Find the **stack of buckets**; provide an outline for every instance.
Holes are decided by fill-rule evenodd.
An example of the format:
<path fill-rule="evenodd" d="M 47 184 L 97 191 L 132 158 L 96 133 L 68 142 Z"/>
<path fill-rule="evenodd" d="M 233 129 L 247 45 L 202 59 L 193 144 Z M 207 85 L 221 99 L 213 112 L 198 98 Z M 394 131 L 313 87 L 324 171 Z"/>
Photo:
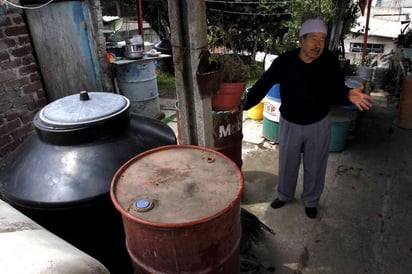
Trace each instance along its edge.
<path fill-rule="evenodd" d="M 262 133 L 263 137 L 273 142 L 278 143 L 279 141 L 279 126 L 280 114 L 279 109 L 281 104 L 280 93 L 280 88 L 279 84 L 275 84 L 269 91 L 264 100 L 263 124 Z M 331 141 L 329 149 L 330 152 L 338 152 L 343 150 L 345 146 L 351 124 L 355 121 L 357 116 L 356 112 L 339 107 L 332 108 L 330 115 L 331 125 Z"/>
<path fill-rule="evenodd" d="M 281 104 L 280 93 L 280 88 L 279 84 L 275 84 L 269 91 L 264 99 L 263 123 L 262 129 L 262 133 L 263 137 L 273 142 L 278 143 L 278 138 L 279 124 L 280 114 L 279 109 Z"/>

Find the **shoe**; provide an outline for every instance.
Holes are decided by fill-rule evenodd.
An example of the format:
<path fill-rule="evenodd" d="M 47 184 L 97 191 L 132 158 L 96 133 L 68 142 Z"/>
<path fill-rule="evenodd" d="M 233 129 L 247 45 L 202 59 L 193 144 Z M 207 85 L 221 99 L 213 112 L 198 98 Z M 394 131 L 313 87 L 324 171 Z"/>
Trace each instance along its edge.
<path fill-rule="evenodd" d="M 317 217 L 317 208 L 315 207 L 305 207 L 305 212 L 307 216 L 308 217 L 313 219 Z"/>
<path fill-rule="evenodd" d="M 276 198 L 271 204 L 271 207 L 275 209 L 277 209 L 283 207 L 286 203 L 286 202 L 279 200 L 281 199 Z"/>

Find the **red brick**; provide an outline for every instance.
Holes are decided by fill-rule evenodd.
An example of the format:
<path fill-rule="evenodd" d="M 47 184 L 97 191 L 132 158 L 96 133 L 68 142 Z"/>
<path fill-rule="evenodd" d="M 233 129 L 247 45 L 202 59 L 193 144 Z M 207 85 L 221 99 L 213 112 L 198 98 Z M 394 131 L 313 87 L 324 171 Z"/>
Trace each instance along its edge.
<path fill-rule="evenodd" d="M 9 144 L 13 141 L 12 136 L 8 135 L 2 135 L 4 136 L 0 136 L 0 147 L 4 147 Z"/>
<path fill-rule="evenodd" d="M 6 123 L 6 127 L 8 128 L 9 132 L 10 132 L 14 130 L 21 126 L 22 124 L 20 120 L 21 119 L 14 119 L 14 120 L 7 122 Z"/>
<path fill-rule="evenodd" d="M 12 36 L 16 36 L 20 35 L 27 34 L 27 28 L 24 26 L 15 26 L 13 27 L 9 27 L 5 30 L 5 34 L 10 37 Z"/>
<path fill-rule="evenodd" d="M 23 113 L 21 117 L 21 119 L 24 124 L 31 123 L 33 120 L 34 116 L 37 111 L 28 111 L 24 113 Z"/>
<path fill-rule="evenodd" d="M 11 133 L 15 140 L 17 140 L 21 141 L 25 139 L 32 134 L 33 130 L 33 128 L 31 124 L 27 124 L 20 127 L 13 132 Z"/>
<path fill-rule="evenodd" d="M 22 57 L 24 56 L 32 53 L 32 49 L 31 46 L 27 45 L 29 46 L 25 46 L 12 50 L 11 55 L 12 53 L 12 56 L 18 57 Z"/>
<path fill-rule="evenodd" d="M 38 90 L 36 94 L 38 99 L 44 99 L 42 98 L 46 99 L 46 94 L 44 90 L 43 89 L 39 89 L 41 90 Z"/>
<path fill-rule="evenodd" d="M 39 110 L 45 106 L 49 103 L 47 99 L 44 97 L 35 102 L 36 106 L 37 107 L 32 110 Z"/>
<path fill-rule="evenodd" d="M 31 55 L 27 55 L 22 58 L 22 63 L 23 65 L 27 65 L 32 63 L 36 63 L 35 62 L 34 56 L 30 54 Z"/>
<path fill-rule="evenodd" d="M 18 39 L 18 43 L 21 45 L 25 44 L 29 44 L 30 43 L 30 39 L 28 35 L 24 35 L 26 36 L 19 36 Z"/>
<path fill-rule="evenodd" d="M 11 110 L 7 111 L 4 113 L 5 117 L 8 121 L 12 121 L 12 120 L 20 118 L 21 114 L 22 113 L 18 111 L 14 108 L 15 109 L 9 109 Z"/>
<path fill-rule="evenodd" d="M 38 111 L 46 105 L 48 104 L 48 100 L 47 102 L 46 98 L 40 98 L 42 99 L 33 100 L 32 102 L 28 103 L 27 102 L 27 107 L 28 111 L 30 111 L 34 112 L 33 115 L 34 117 L 34 113 Z"/>
<path fill-rule="evenodd" d="M 8 48 L 13 48 L 17 46 L 17 43 L 15 39 L 13 38 L 6 38 L 8 39 L 4 39 L 4 43 L 6 44 Z"/>
<path fill-rule="evenodd" d="M 41 82 L 39 81 L 35 82 L 34 82 L 24 86 L 23 89 L 24 94 L 34 93 L 38 90 L 43 88 Z"/>
<path fill-rule="evenodd" d="M 0 160 L 4 157 L 6 156 L 13 151 L 18 148 L 19 143 L 15 142 L 13 142 L 8 144 L 3 147 L 0 147 Z"/>
<path fill-rule="evenodd" d="M 32 93 L 36 92 L 44 87 L 40 81 L 36 81 L 24 86 L 23 89 L 22 88 L 24 94 Z"/>
<path fill-rule="evenodd" d="M 24 23 L 24 22 L 21 16 L 17 16 L 13 18 L 13 22 L 17 25 Z"/>
<path fill-rule="evenodd" d="M 19 70 L 20 75 L 25 75 L 35 72 L 39 71 L 38 70 L 38 66 L 36 64 L 32 63 L 31 65 L 27 65 L 23 67 L 22 66 Z"/>
<path fill-rule="evenodd" d="M 41 78 L 39 73 L 33 73 L 31 74 L 30 75 L 30 81 L 33 82 L 40 80 Z"/>

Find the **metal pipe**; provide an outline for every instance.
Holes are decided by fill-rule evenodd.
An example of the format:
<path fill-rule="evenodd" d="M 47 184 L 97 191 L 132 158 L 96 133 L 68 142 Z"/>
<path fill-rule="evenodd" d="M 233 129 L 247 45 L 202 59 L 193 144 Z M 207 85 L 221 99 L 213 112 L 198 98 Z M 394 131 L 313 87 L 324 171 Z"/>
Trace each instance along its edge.
<path fill-rule="evenodd" d="M 142 47 L 144 51 L 144 31 L 143 24 L 142 9 L 142 5 L 141 0 L 136 0 L 137 8 L 138 23 L 139 33 L 141 35 L 142 39 Z"/>
<path fill-rule="evenodd" d="M 367 1 L 366 8 L 366 24 L 365 28 L 363 45 L 362 54 L 361 65 L 363 66 L 365 61 L 367 44 L 368 36 L 369 24 L 370 12 L 371 4 L 371 0 L 365 0 Z"/>

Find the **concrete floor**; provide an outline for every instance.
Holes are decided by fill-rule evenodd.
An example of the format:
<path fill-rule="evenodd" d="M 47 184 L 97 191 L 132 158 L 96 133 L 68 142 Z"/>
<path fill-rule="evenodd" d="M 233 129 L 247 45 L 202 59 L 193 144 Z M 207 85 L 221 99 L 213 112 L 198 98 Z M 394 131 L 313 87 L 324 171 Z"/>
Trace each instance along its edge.
<path fill-rule="evenodd" d="M 390 98 L 388 105 L 376 104 L 372 110 L 360 114 L 343 151 L 330 153 L 325 188 L 321 200 L 317 219 L 310 219 L 305 215 L 303 206 L 299 199 L 302 187 L 302 171 L 300 175 L 295 200 L 278 210 L 271 209 L 270 204 L 276 196 L 278 165 L 278 155 L 277 144 L 269 141 L 262 137 L 262 121 L 248 119 L 246 111 L 243 116 L 242 169 L 244 175 L 245 189 L 241 206 L 254 214 L 262 221 L 274 230 L 275 235 L 265 232 L 259 242 L 253 245 L 251 254 L 255 256 L 261 268 L 245 270 L 241 273 L 312 274 L 347 274 L 362 273 L 385 274 L 401 274 L 412 273 L 412 130 L 398 127 L 398 99 Z M 172 121 L 169 126 L 176 128 Z"/>
<path fill-rule="evenodd" d="M 352 274 L 356 273 L 391 274 L 412 273 L 412 130 L 397 127 L 398 111 L 396 101 L 388 106 L 376 106 L 371 110 L 361 114 L 357 120 L 356 125 L 342 152 L 330 153 L 327 172 L 326 185 L 320 204 L 318 218 L 314 220 L 306 217 L 303 206 L 299 199 L 302 185 L 302 171 L 300 175 L 295 200 L 279 210 L 271 209 L 270 204 L 276 195 L 278 164 L 277 144 L 272 144 L 261 137 L 262 122 L 247 119 L 243 120 L 243 164 L 242 169 L 245 179 L 245 188 L 242 205 L 275 231 L 276 235 L 266 234 L 254 248 L 254 253 L 265 267 L 273 267 L 275 270 L 267 273 L 315 273 Z"/>

